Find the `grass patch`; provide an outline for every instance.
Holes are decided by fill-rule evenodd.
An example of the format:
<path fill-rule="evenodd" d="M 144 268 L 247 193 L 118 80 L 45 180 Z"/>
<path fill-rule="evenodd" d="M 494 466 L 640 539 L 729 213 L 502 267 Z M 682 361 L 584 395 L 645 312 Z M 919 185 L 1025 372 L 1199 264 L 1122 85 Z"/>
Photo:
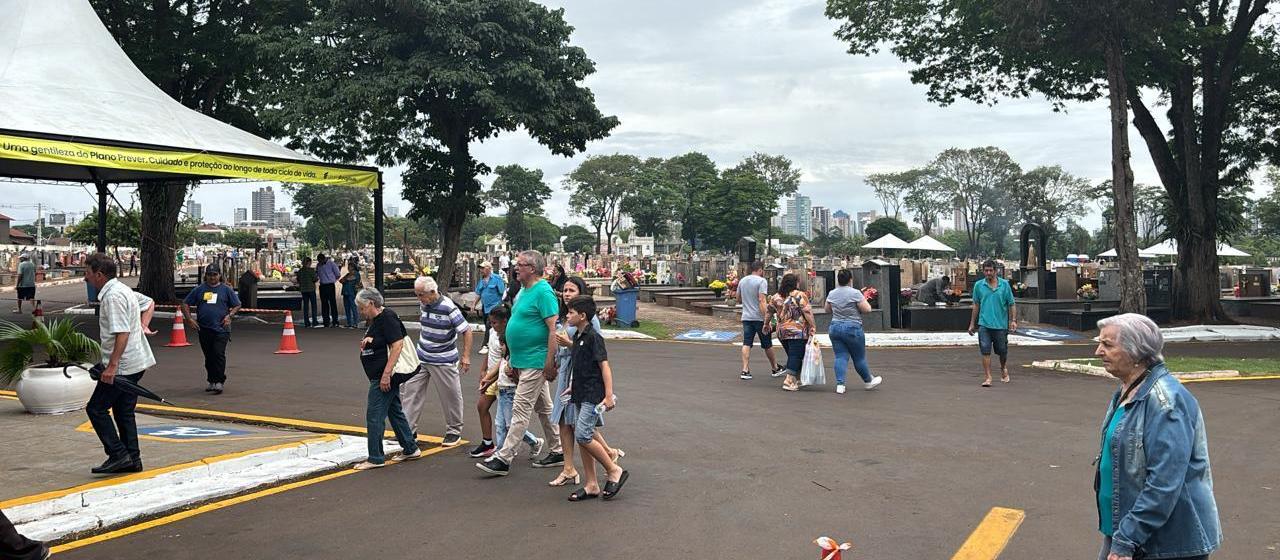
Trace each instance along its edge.
<path fill-rule="evenodd" d="M 637 332 L 648 335 L 661 340 L 666 340 L 671 338 L 670 329 L 665 325 L 658 322 L 641 320 L 638 327 L 634 328 L 622 327 L 608 327 L 620 330 L 625 330 Z"/>
<path fill-rule="evenodd" d="M 1243 375 L 1280 374 L 1280 359 L 1274 358 L 1240 358 L 1218 357 L 1166 357 L 1166 364 L 1171 372 L 1179 373 L 1186 372 L 1222 370 L 1237 370 Z M 1101 367 L 1101 359 L 1091 358 L 1070 361 Z"/>

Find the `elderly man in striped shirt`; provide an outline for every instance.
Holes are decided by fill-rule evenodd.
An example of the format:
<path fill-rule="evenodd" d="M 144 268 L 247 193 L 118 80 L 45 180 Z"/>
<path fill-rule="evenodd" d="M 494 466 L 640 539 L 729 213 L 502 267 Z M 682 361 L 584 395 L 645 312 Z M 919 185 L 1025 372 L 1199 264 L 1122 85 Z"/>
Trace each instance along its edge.
<path fill-rule="evenodd" d="M 445 417 L 446 430 L 441 446 L 454 447 L 460 443 L 464 417 L 461 375 L 469 370 L 472 341 L 471 328 L 458 307 L 447 297 L 440 294 L 436 281 L 427 275 L 416 278 L 414 290 L 420 304 L 420 319 L 421 329 L 417 347 L 418 356 L 421 362 L 421 371 L 400 385 L 400 395 L 404 412 L 415 434 L 428 385 L 433 377 L 439 379 L 436 388 Z M 459 337 L 463 343 L 460 354 L 457 344 Z"/>

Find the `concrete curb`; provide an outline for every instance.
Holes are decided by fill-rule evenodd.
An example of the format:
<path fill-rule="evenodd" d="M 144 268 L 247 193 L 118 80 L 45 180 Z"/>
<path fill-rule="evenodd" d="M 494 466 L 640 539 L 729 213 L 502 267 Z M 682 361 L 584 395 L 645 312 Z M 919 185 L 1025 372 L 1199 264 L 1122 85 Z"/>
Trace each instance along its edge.
<path fill-rule="evenodd" d="M 163 473 L 156 476 L 103 487 L 91 488 L 56 498 L 15 507 L 4 511 L 22 533 L 33 539 L 53 541 L 79 533 L 102 530 L 130 520 L 154 515 L 217 498 L 244 492 L 255 488 L 338 468 L 363 460 L 368 456 L 365 437 L 342 435 L 328 435 L 257 453 L 237 454 L 224 459 L 215 458 L 202 460 L 188 467 Z M 387 453 L 398 451 L 399 445 L 387 444 Z"/>
<path fill-rule="evenodd" d="M 76 283 L 84 283 L 84 279 L 82 278 L 76 278 L 64 279 L 40 283 L 36 284 L 37 292 L 37 295 L 40 288 L 51 287 L 75 284 Z M 16 286 L 6 286 L 4 287 L 0 287 L 0 294 L 5 294 L 13 292 L 16 292 Z"/>
<path fill-rule="evenodd" d="M 1045 360 L 1032 362 L 1031 367 L 1067 372 L 1082 373 L 1093 376 L 1116 379 L 1102 367 L 1066 360 Z M 1174 377 L 1183 380 L 1242 377 L 1238 370 L 1215 370 L 1213 371 L 1187 372 L 1173 373 Z"/>

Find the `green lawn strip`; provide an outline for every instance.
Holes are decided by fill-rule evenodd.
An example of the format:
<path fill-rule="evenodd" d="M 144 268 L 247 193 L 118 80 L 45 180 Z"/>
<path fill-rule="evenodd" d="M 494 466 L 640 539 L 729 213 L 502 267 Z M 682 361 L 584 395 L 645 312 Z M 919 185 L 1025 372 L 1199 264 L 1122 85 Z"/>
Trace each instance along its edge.
<path fill-rule="evenodd" d="M 633 331 L 648 335 L 661 340 L 666 340 L 671 338 L 670 329 L 664 324 L 653 321 L 647 321 L 641 320 L 637 328 L 615 327 L 605 327 L 620 330 Z"/>
<path fill-rule="evenodd" d="M 1234 370 L 1239 371 L 1241 375 L 1257 375 L 1280 374 L 1280 359 L 1272 358 L 1238 358 L 1216 357 L 1166 357 L 1166 364 L 1173 373 L 1203 371 Z M 1101 359 L 1090 358 L 1088 359 L 1073 359 L 1069 361 L 1102 367 Z"/>

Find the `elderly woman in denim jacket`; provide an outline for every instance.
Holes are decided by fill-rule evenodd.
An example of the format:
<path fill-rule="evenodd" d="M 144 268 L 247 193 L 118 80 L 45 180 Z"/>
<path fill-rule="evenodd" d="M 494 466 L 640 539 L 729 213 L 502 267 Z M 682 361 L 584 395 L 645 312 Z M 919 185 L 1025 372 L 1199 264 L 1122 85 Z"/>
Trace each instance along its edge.
<path fill-rule="evenodd" d="M 1195 397 L 1165 367 L 1162 354 L 1163 339 L 1158 326 L 1144 315 L 1129 313 L 1101 320 L 1096 355 L 1102 359 L 1105 369 L 1123 383 L 1112 398 L 1104 420 L 1094 485 L 1099 515 L 1099 529 L 1104 536 L 1099 560 L 1164 559 L 1202 559 L 1219 547 L 1221 536 L 1217 508 L 1213 492 L 1206 434 L 1202 414 Z"/>

